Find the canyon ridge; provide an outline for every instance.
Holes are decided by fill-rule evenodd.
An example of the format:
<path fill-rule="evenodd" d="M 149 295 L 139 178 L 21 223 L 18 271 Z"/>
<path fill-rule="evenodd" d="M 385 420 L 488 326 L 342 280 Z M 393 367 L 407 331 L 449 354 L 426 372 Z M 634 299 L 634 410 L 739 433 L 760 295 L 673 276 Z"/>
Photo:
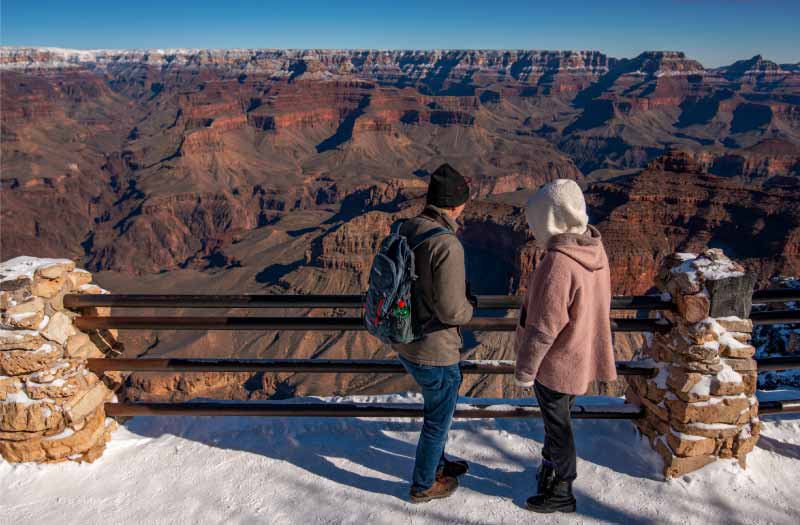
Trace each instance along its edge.
<path fill-rule="evenodd" d="M 68 257 L 91 272 L 103 287 L 117 293 L 361 293 L 373 254 L 392 222 L 420 211 L 429 173 L 446 161 L 470 178 L 475 199 L 466 210 L 461 234 L 467 251 L 468 273 L 476 293 L 517 294 L 540 258 L 520 208 L 538 186 L 557 178 L 575 179 L 586 193 L 591 219 L 605 236 L 615 294 L 645 294 L 652 288 L 661 260 L 672 252 L 720 248 L 757 275 L 759 288 L 778 276 L 800 276 L 800 64 L 777 64 L 759 55 L 711 70 L 680 52 L 649 51 L 632 58 L 614 58 L 597 51 L 466 50 L 460 51 L 292 50 L 78 50 L 0 47 L 0 152 L 2 156 L 0 234 L 3 260 L 20 255 Z M 392 352 L 364 333 L 270 332 L 122 332 L 127 356 L 383 358 Z M 234 399 L 282 398 L 297 394 L 340 395 L 410 390 L 412 382 L 403 376 L 325 375 L 201 374 L 134 374 L 128 380 L 128 396 L 144 400 L 219 396 Z M 466 357 L 476 359 L 513 359 L 509 335 L 473 334 L 467 338 Z M 516 395 L 513 387 L 498 377 L 473 377 L 462 393 L 474 396 Z M 639 342 L 636 335 L 619 335 L 615 343 L 619 359 L 629 358 Z M 353 311 L 296 311 L 295 315 L 353 315 Z"/>

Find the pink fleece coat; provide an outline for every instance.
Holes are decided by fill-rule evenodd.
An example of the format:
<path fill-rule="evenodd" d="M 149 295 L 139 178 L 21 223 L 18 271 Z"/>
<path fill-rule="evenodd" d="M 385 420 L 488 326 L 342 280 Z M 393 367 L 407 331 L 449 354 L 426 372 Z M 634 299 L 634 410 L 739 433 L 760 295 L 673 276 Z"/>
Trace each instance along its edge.
<path fill-rule="evenodd" d="M 611 294 L 609 265 L 600 234 L 594 227 L 589 226 L 585 234 L 566 233 L 553 236 L 549 241 L 547 254 L 530 278 L 516 333 L 516 378 L 520 383 L 529 384 L 536 380 L 550 389 L 567 394 L 580 395 L 586 392 L 591 382 L 596 380 L 611 381 L 617 378 L 610 326 L 610 308 Z"/>

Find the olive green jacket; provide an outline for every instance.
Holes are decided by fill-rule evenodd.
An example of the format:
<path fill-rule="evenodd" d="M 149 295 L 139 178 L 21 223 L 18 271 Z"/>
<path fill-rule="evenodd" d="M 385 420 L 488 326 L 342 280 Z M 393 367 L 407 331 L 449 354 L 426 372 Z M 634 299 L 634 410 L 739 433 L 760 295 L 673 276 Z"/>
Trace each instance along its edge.
<path fill-rule="evenodd" d="M 457 224 L 438 207 L 428 205 L 420 216 L 406 221 L 399 231 L 413 243 L 415 237 L 433 228 L 443 226 L 454 233 L 438 235 L 425 242 L 414 251 L 417 278 L 412 289 L 412 315 L 423 331 L 423 338 L 410 344 L 398 344 L 392 346 L 401 356 L 416 364 L 435 366 L 448 366 L 458 363 L 463 342 L 459 327 L 469 322 L 473 315 L 473 307 L 467 298 L 464 248 L 456 236 Z"/>

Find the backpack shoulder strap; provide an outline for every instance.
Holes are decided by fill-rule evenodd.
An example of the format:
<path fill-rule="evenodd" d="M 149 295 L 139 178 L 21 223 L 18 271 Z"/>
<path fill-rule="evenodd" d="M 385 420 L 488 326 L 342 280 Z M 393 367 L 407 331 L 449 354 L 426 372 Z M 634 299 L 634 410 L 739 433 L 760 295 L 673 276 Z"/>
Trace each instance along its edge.
<path fill-rule="evenodd" d="M 412 251 L 416 250 L 419 247 L 425 242 L 437 236 L 449 234 L 453 235 L 453 232 L 448 229 L 441 226 L 438 226 L 416 236 L 411 242 L 411 247 Z"/>
<path fill-rule="evenodd" d="M 391 226 L 390 233 L 394 235 L 399 235 L 400 230 L 403 225 L 405 224 L 406 220 L 401 219 L 394 222 Z"/>

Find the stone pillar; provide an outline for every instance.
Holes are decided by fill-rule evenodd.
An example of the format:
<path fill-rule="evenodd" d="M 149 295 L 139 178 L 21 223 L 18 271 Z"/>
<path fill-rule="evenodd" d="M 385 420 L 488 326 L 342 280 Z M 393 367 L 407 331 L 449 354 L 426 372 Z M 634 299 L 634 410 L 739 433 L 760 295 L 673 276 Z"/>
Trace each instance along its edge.
<path fill-rule="evenodd" d="M 87 358 L 104 356 L 120 349 L 112 331 L 85 333 L 77 330 L 72 323 L 77 314 L 64 308 L 62 299 L 66 293 L 108 293 L 93 283 L 91 273 L 75 268 L 74 262 L 63 259 L 42 259 L 30 257 L 18 257 L 0 264 L 0 456 L 10 462 L 92 461 L 101 455 L 116 423 L 105 416 L 104 403 L 114 398 L 111 381 L 107 384 L 85 368 Z"/>
<path fill-rule="evenodd" d="M 757 376 L 754 348 L 750 343 L 752 324 L 749 318 L 754 280 L 741 266 L 727 258 L 721 250 L 710 249 L 702 254 L 675 254 L 665 259 L 657 279 L 657 285 L 676 304 L 676 311 L 664 315 L 672 325 L 672 330 L 650 336 L 636 358 L 650 361 L 659 371 L 654 378 L 631 378 L 626 396 L 628 401 L 643 406 L 645 418 L 636 422 L 637 426 L 663 458 L 665 478 L 676 477 L 698 469 L 718 459 L 737 459 L 743 469 L 746 465 L 746 456 L 754 447 L 759 435 L 758 403 L 755 395 Z"/>

